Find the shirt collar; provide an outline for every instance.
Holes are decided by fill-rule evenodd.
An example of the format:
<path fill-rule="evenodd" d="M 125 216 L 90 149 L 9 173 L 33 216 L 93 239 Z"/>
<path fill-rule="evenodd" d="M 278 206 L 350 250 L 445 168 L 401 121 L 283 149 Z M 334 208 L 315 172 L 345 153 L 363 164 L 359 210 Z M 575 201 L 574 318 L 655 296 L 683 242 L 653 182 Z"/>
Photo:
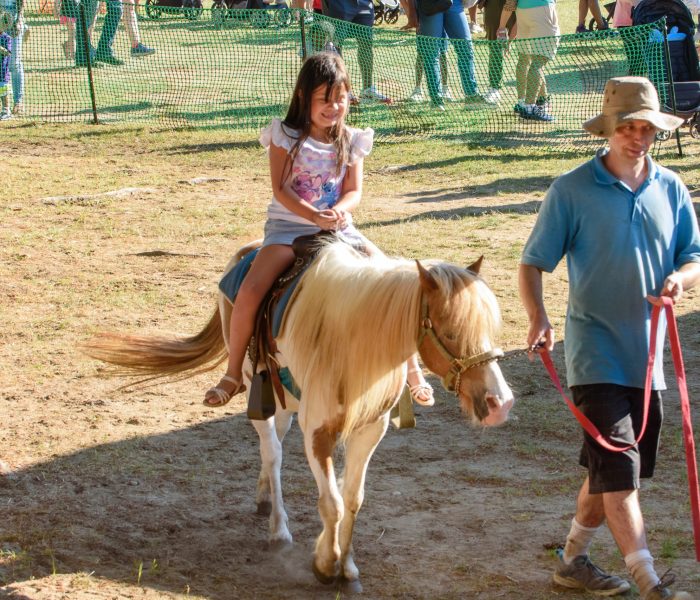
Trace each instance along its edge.
<path fill-rule="evenodd" d="M 594 178 L 597 183 L 604 185 L 613 185 L 619 182 L 619 179 L 609 172 L 605 166 L 602 159 L 608 152 L 608 148 L 602 148 L 596 152 L 596 155 L 593 160 L 593 168 Z M 647 182 L 657 178 L 659 174 L 658 167 L 648 154 L 645 158 L 647 162 L 648 171 Z"/>

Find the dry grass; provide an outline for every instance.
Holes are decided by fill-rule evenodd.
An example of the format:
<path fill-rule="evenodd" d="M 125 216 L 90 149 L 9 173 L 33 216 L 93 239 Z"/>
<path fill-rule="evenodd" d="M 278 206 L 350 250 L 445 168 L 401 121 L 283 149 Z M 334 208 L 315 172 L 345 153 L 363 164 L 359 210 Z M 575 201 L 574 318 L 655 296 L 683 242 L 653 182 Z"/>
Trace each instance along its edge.
<path fill-rule="evenodd" d="M 199 398 L 210 383 L 208 377 L 127 393 L 116 392 L 118 382 L 101 379 L 102 369 L 76 352 L 76 344 L 92 332 L 103 329 L 196 332 L 212 312 L 216 282 L 229 256 L 243 243 L 260 236 L 269 190 L 265 157 L 255 141 L 209 131 L 17 124 L 3 128 L 4 195 L 0 201 L 0 323 L 0 460 L 0 504 L 0 596 L 32 598 L 331 598 L 336 592 L 320 588 L 309 575 L 309 550 L 318 531 L 314 488 L 295 429 L 290 436 L 284 483 L 299 551 L 279 558 L 264 551 L 265 524 L 251 514 L 258 462 L 256 440 L 238 399 L 220 412 L 202 409 Z M 575 467 L 577 428 L 540 369 L 524 360 L 503 364 L 518 398 L 514 421 L 498 431 L 469 431 L 450 397 L 440 392 L 436 409 L 421 411 L 416 431 L 389 434 L 372 462 L 356 542 L 367 598 L 550 598 L 558 595 L 549 585 L 550 547 L 564 536 L 580 474 Z M 583 160 L 581 156 L 550 157 L 516 149 L 493 149 L 434 141 L 378 145 L 367 161 L 364 200 L 355 220 L 386 252 L 411 257 L 437 257 L 465 263 L 485 253 L 484 273 L 500 299 L 505 322 L 501 343 L 506 350 L 523 346 L 526 322 L 515 291 L 518 257 L 550 179 Z M 668 421 L 658 478 L 644 490 L 651 543 L 661 565 L 677 568 L 689 590 L 700 586 L 692 551 L 677 394 L 668 392 Z M 698 398 L 698 294 L 694 291 L 678 306 L 691 394 Z M 685 159 L 664 158 L 688 183 L 696 203 L 700 201 L 700 152 L 696 141 Z M 566 274 L 560 269 L 547 280 L 547 296 L 555 326 L 561 330 L 566 296 Z M 606 536 L 594 548 L 603 563 L 620 571 L 620 560 Z"/>

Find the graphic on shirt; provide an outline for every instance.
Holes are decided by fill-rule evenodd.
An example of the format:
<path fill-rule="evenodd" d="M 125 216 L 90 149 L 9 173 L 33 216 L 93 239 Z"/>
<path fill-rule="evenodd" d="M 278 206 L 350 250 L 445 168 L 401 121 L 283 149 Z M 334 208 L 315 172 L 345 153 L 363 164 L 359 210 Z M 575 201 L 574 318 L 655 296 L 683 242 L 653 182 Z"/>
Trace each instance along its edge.
<path fill-rule="evenodd" d="M 300 171 L 294 175 L 292 182 L 292 188 L 300 198 L 318 207 L 331 207 L 337 202 L 338 192 L 336 182 L 329 173 L 315 174 L 305 170 Z"/>

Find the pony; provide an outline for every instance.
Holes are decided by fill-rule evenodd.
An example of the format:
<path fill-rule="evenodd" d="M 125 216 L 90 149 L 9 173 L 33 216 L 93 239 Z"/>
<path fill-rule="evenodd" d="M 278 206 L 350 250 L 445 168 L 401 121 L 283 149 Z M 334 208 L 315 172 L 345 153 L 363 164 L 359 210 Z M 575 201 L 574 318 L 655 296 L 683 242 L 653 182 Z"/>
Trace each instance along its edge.
<path fill-rule="evenodd" d="M 327 244 L 302 277 L 286 312 L 277 341 L 276 363 L 290 371 L 301 393 L 299 400 L 285 389 L 283 398 L 276 397 L 276 414 L 265 420 L 252 420 L 260 441 L 261 467 L 257 483 L 256 501 L 258 514 L 269 515 L 269 543 L 272 548 L 292 544 L 283 498 L 281 479 L 282 443 L 297 412 L 307 460 L 318 487 L 318 509 L 323 528 L 316 541 L 312 569 L 320 583 L 339 581 L 359 584 L 359 571 L 355 563 L 352 545 L 353 528 L 364 497 L 364 486 L 370 458 L 387 431 L 391 409 L 398 401 L 406 382 L 406 360 L 418 350 L 425 367 L 441 378 L 444 387 L 459 397 L 463 411 L 476 425 L 492 426 L 504 423 L 515 400 L 496 361 L 503 353 L 492 344 L 501 320 L 496 298 L 479 274 L 482 258 L 467 268 L 438 261 L 417 261 L 379 256 L 368 258 L 341 241 Z M 186 376 L 213 368 L 225 360 L 231 302 L 220 292 L 217 309 L 204 329 L 193 337 L 151 337 L 105 332 L 86 342 L 85 350 L 93 357 L 147 377 Z M 334 453 L 337 446 L 345 447 L 342 477 L 336 479 Z M 227 266 L 227 272 L 259 242 L 242 247 Z M 249 390 L 253 369 L 249 356 L 243 367 Z"/>

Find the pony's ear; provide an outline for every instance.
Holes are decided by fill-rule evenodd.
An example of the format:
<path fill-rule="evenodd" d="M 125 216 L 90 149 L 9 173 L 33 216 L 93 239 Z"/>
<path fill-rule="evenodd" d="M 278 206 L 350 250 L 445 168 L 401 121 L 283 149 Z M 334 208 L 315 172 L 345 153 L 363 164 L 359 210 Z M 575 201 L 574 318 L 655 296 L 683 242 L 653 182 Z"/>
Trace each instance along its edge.
<path fill-rule="evenodd" d="M 484 257 L 483 255 L 473 263 L 466 268 L 470 271 L 471 271 L 476 274 L 479 274 L 480 270 Z"/>
<path fill-rule="evenodd" d="M 432 291 L 438 289 L 438 285 L 433 277 L 422 265 L 417 259 L 416 263 L 419 273 L 419 277 L 422 287 L 427 291 Z"/>

